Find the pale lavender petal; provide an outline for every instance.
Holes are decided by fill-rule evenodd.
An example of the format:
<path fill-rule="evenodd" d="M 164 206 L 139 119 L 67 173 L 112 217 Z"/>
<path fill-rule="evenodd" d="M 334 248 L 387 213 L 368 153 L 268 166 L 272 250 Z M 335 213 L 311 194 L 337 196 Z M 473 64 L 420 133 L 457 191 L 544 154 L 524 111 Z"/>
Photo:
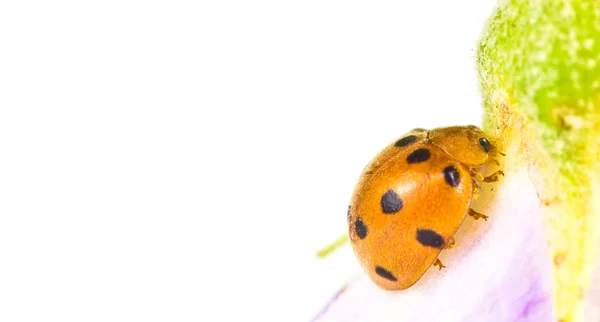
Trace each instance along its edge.
<path fill-rule="evenodd" d="M 416 285 L 404 291 L 392 292 L 381 290 L 364 275 L 349 285 L 345 291 L 323 311 L 321 316 L 316 320 L 321 322 L 342 321 L 522 321 L 540 322 L 556 320 L 553 309 L 551 288 L 552 284 L 550 257 L 541 221 L 540 203 L 535 190 L 528 176 L 525 166 L 512 170 L 500 184 L 485 185 L 484 189 L 495 189 L 494 200 L 489 200 L 492 194 L 483 193 L 482 198 L 475 203 L 476 210 L 490 216 L 488 221 L 467 219 L 456 237 L 457 247 L 444 251 L 440 257 L 447 267 L 441 271 L 431 268 Z"/>
<path fill-rule="evenodd" d="M 600 266 L 598 262 L 594 269 L 590 286 L 585 298 L 584 309 L 584 321 L 593 321 L 595 322 L 600 321 Z"/>

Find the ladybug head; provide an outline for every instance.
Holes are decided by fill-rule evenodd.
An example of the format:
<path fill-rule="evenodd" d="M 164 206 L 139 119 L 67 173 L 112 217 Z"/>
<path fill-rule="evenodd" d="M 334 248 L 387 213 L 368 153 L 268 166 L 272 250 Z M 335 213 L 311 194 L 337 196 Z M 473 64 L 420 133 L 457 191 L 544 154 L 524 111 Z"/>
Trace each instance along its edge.
<path fill-rule="evenodd" d="M 429 134 L 430 141 L 444 150 L 450 155 L 463 164 L 470 166 L 480 166 L 486 163 L 489 159 L 490 155 L 496 149 L 482 130 L 475 126 L 470 125 L 468 126 L 460 126 L 441 128 L 432 130 Z"/>

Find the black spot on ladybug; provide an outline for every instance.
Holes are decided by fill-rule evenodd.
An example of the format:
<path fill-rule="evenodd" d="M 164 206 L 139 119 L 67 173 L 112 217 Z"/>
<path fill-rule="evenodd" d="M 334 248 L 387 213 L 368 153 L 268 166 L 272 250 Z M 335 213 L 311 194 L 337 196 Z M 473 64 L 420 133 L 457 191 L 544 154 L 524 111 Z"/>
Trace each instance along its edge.
<path fill-rule="evenodd" d="M 480 138 L 479 140 L 479 144 L 484 148 L 485 152 L 489 152 L 491 148 L 491 145 L 489 141 L 485 138 Z"/>
<path fill-rule="evenodd" d="M 415 142 L 418 138 L 414 135 L 410 135 L 396 141 L 394 145 L 397 147 L 404 147 L 410 144 Z"/>
<path fill-rule="evenodd" d="M 355 222 L 355 231 L 357 235 L 360 239 L 362 239 L 366 238 L 368 230 L 366 225 L 365 225 L 360 217 L 358 217 Z"/>
<path fill-rule="evenodd" d="M 457 169 L 453 166 L 448 166 L 443 170 L 444 174 L 445 181 L 451 186 L 453 187 L 457 187 L 459 185 L 460 181 L 460 175 Z"/>
<path fill-rule="evenodd" d="M 381 197 L 381 204 L 382 210 L 384 214 L 392 214 L 396 213 L 401 210 L 403 206 L 403 202 L 401 198 L 397 194 L 394 190 L 390 189 Z"/>
<path fill-rule="evenodd" d="M 444 245 L 444 241 L 443 237 L 436 232 L 432 230 L 426 229 L 417 229 L 417 233 L 416 237 L 419 242 L 420 243 L 425 246 L 428 246 L 441 249 Z"/>
<path fill-rule="evenodd" d="M 409 164 L 412 163 L 418 163 L 426 161 L 430 158 L 430 153 L 428 149 L 424 148 L 420 148 L 412 152 L 406 159 Z"/>
<path fill-rule="evenodd" d="M 380 276 L 391 281 L 397 281 L 396 277 L 390 272 L 382 267 L 380 266 L 376 266 L 375 272 Z"/>

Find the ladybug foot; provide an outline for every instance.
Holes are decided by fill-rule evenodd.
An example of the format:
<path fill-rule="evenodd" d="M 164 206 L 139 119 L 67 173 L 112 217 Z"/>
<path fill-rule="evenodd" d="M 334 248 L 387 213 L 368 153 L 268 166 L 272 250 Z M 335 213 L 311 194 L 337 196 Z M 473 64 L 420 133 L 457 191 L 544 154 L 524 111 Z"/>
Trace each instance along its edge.
<path fill-rule="evenodd" d="M 445 248 L 448 249 L 452 248 L 456 246 L 456 242 L 455 242 L 454 238 L 451 238 L 447 244 Z"/>
<path fill-rule="evenodd" d="M 441 269 L 446 267 L 439 259 L 435 259 L 437 260 L 433 263 L 433 266 L 438 266 L 440 271 Z"/>
<path fill-rule="evenodd" d="M 500 175 L 504 176 L 504 172 L 501 170 L 495 172 L 489 176 L 484 178 L 483 179 L 482 181 L 487 183 L 496 182 L 500 179 L 498 178 Z"/>
<path fill-rule="evenodd" d="M 488 217 L 488 216 L 485 215 L 477 212 L 472 209 L 469 209 L 468 214 L 474 218 L 476 220 L 483 218 L 486 222 Z"/>

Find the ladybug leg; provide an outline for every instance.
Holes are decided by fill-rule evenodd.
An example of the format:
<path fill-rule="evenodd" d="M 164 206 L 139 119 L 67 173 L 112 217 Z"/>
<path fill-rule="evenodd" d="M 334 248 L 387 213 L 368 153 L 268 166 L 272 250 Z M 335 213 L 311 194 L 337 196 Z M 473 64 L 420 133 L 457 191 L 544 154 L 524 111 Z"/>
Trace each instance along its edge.
<path fill-rule="evenodd" d="M 476 196 L 477 196 L 480 189 L 480 182 L 475 179 L 472 179 L 472 187 L 473 195 Z"/>
<path fill-rule="evenodd" d="M 439 259 L 435 259 L 437 260 L 433 263 L 433 266 L 438 266 L 440 271 L 441 269 L 446 267 Z"/>
<path fill-rule="evenodd" d="M 474 218 L 476 220 L 483 218 L 486 222 L 488 217 L 488 216 L 485 215 L 477 212 L 472 209 L 469 209 L 468 214 Z"/>
<path fill-rule="evenodd" d="M 454 238 L 451 238 L 447 244 L 448 245 L 444 248 L 448 249 L 452 248 L 456 246 L 456 242 L 455 242 Z"/>
<path fill-rule="evenodd" d="M 500 175 L 504 176 L 504 172 L 501 170 L 499 170 L 490 175 L 491 176 L 484 177 L 482 181 L 487 183 L 496 182 L 500 179 L 498 178 Z"/>
<path fill-rule="evenodd" d="M 495 172 L 489 176 L 485 177 L 484 175 L 479 172 L 475 170 L 471 170 L 471 175 L 473 179 L 477 181 L 489 183 L 494 182 L 496 182 L 500 179 L 498 178 L 500 175 L 504 176 L 504 172 L 501 170 Z"/>
<path fill-rule="evenodd" d="M 480 185 L 481 180 L 483 180 L 484 176 L 479 173 L 473 170 L 471 170 L 472 186 L 472 190 L 473 198 L 477 198 L 479 193 L 480 187 L 481 189 L 481 183 Z M 477 176 L 479 175 L 480 177 Z"/>
<path fill-rule="evenodd" d="M 486 178 L 481 173 L 474 169 L 471 169 L 470 173 L 472 177 L 475 181 L 482 181 Z"/>

